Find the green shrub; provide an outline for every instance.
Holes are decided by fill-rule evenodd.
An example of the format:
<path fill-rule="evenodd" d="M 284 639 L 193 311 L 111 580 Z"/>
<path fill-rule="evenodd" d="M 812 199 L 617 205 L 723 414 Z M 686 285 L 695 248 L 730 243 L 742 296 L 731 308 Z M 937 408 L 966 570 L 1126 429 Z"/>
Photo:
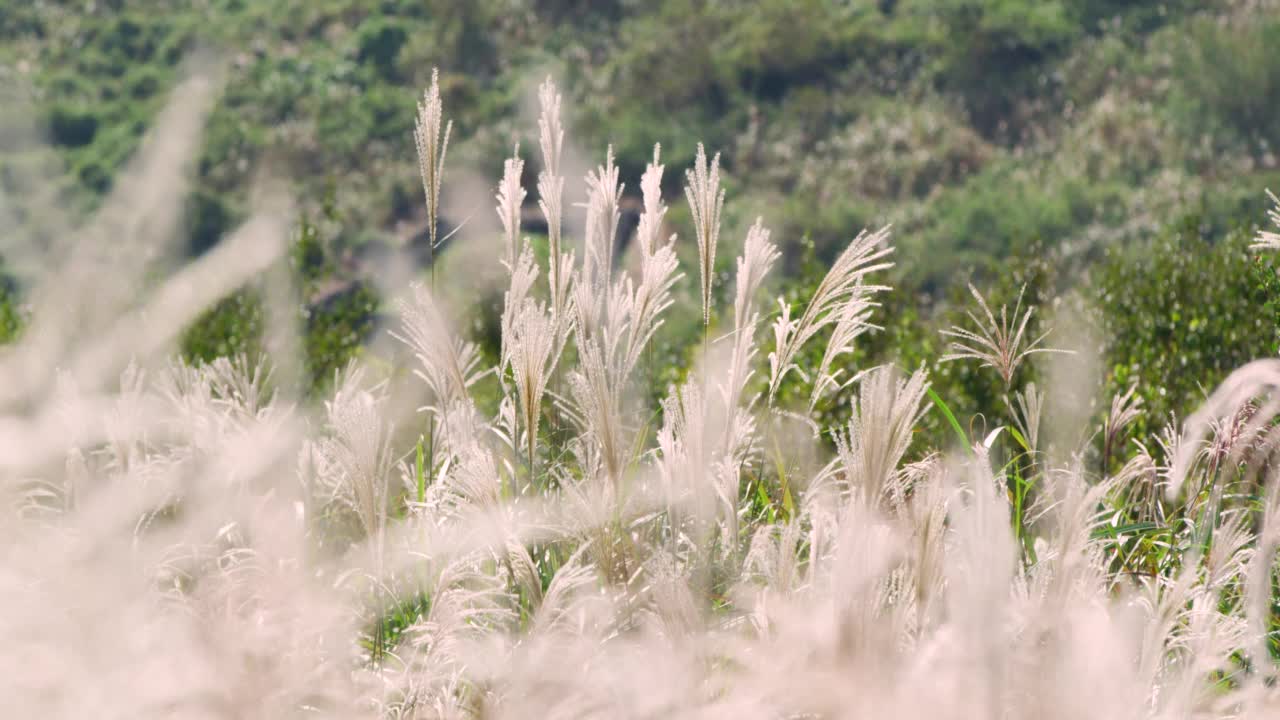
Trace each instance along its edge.
<path fill-rule="evenodd" d="M 24 315 L 21 305 L 21 297 L 16 283 L 11 276 L 0 271 L 0 345 L 4 345 L 12 342 L 17 339 L 24 323 Z"/>
<path fill-rule="evenodd" d="M 198 362 L 210 362 L 220 357 L 245 357 L 254 362 L 261 357 L 264 349 L 264 310 L 261 292 L 254 288 L 242 288 L 205 311 L 183 334 L 180 343 L 181 354 L 186 359 Z"/>
<path fill-rule="evenodd" d="M 295 306 L 303 345 L 306 375 L 302 392 L 315 393 L 328 387 L 336 370 L 345 366 L 360 350 L 376 326 L 380 300 L 375 290 L 368 284 L 351 279 L 340 269 L 335 257 L 341 240 L 332 236 L 310 217 L 304 215 L 299 222 L 288 255 L 289 269 L 296 279 L 302 297 Z M 268 280 L 268 273 L 221 301 L 207 311 L 184 332 L 181 342 L 182 355 L 190 360 L 209 361 L 220 356 L 245 356 L 253 360 L 268 352 L 265 328 L 264 288 L 259 284 Z M 329 192 L 322 201 L 324 223 L 341 228 L 333 194 Z"/>
<path fill-rule="evenodd" d="M 1275 118 L 1275 109 L 1280 103 L 1280 55 L 1275 51 L 1280 45 L 1280 18 L 1270 16 L 1224 24 L 1208 18 L 1192 23 L 1175 56 L 1175 106 L 1190 130 L 1238 138 L 1251 143 L 1262 143 L 1274 153 L 1280 146 L 1280 125 Z"/>
<path fill-rule="evenodd" d="M 383 78 L 392 79 L 396 78 L 396 62 L 401 50 L 408 40 L 410 34 L 403 24 L 396 21 L 374 16 L 365 21 L 357 30 L 357 58 L 360 62 L 370 64 Z"/>
<path fill-rule="evenodd" d="M 48 123 L 51 140 L 57 145 L 73 148 L 86 146 L 92 143 L 100 125 L 100 120 L 92 108 L 81 106 L 60 104 L 53 107 L 48 114 Z"/>
<path fill-rule="evenodd" d="M 911 4 L 911 11 L 937 20 L 935 41 L 939 52 L 937 75 L 943 88 L 963 98 L 975 127 L 988 136 L 1003 132 L 1010 121 L 1016 120 L 1019 102 L 1028 96 L 1042 93 L 1048 62 L 1062 55 L 1077 35 L 1078 29 L 1064 3 L 1057 0 L 928 0 Z"/>
<path fill-rule="evenodd" d="M 358 353 L 376 326 L 376 318 L 379 301 L 374 289 L 362 283 L 352 283 L 335 290 L 304 309 L 305 327 L 304 341 L 307 371 L 311 389 L 317 391 L 327 388 L 334 378 L 334 373 L 346 365 L 348 361 Z"/>
<path fill-rule="evenodd" d="M 233 213 L 226 200 L 220 195 L 203 190 L 197 190 L 191 197 L 188 203 L 187 217 L 188 249 L 191 254 L 200 255 L 214 247 L 231 228 L 234 218 Z"/>
<path fill-rule="evenodd" d="M 1097 270 L 1092 289 L 1105 334 L 1110 392 L 1122 392 L 1136 382 L 1148 408 L 1147 417 L 1160 424 L 1172 412 L 1184 418 L 1227 373 L 1250 360 L 1275 354 L 1276 318 L 1265 309 L 1276 305 L 1275 284 L 1260 284 L 1259 277 L 1275 274 L 1276 260 L 1249 251 L 1252 233 L 1242 228 L 1217 239 L 1202 234 L 1200 217 L 1192 215 L 1166 233 L 1138 245 L 1112 249 Z"/>

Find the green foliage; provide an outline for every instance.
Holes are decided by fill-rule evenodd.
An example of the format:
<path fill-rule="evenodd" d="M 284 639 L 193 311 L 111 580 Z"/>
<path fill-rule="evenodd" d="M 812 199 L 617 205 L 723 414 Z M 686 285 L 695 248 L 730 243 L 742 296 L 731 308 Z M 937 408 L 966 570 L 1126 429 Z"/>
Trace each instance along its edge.
<path fill-rule="evenodd" d="M 1168 149 L 1194 146 L 1206 126 L 1242 124 L 1266 135 L 1256 109 L 1271 107 L 1267 22 L 1236 44 L 1213 23 L 1187 16 L 1200 5 L 1187 0 L 1154 4 L 1117 0 L 997 0 L 883 0 L 875 3 L 769 0 L 744 4 L 677 0 L 650 3 L 543 1 L 517 8 L 499 0 L 459 3 L 442 0 L 288 0 L 274 4 L 216 0 L 200 11 L 174 11 L 159 0 L 120 0 L 109 7 L 16 7 L 0 26 L 8 46 L 0 59 L 26 63 L 39 104 L 76 186 L 92 195 L 105 193 L 165 96 L 184 52 L 198 45 L 216 49 L 228 81 L 209 122 L 189 217 L 191 250 L 203 251 L 236 219 L 259 168 L 296 179 L 298 197 L 315 207 L 328 177 L 342 178 L 346 235 L 369 234 L 421 217 L 421 198 L 411 163 L 414 104 L 434 65 L 442 66 L 442 84 L 455 126 L 453 156 L 459 163 L 504 152 L 515 135 L 509 120 L 529 98 L 530 82 L 550 70 L 565 83 L 567 116 L 575 142 L 595 154 L 612 142 L 625 176 L 638 176 L 658 139 L 669 168 L 688 166 L 697 140 L 724 152 L 724 168 L 781 202 L 758 209 L 786 247 L 808 233 L 826 257 L 861 226 L 895 222 L 901 238 L 917 243 L 901 262 L 903 277 L 921 278 L 938 295 L 949 267 L 987 263 L 1032 240 L 1072 242 L 1090 225 L 1124 225 L 1131 198 L 1146 191 L 1152 171 L 1187 162 L 1191 174 L 1214 172 L 1208 164 Z M 1102 148 L 1120 167 L 1082 175 L 1059 169 L 1080 145 L 1068 131 L 1091 117 L 1083 111 L 1106 95 L 1141 95 L 1119 119 L 1119 146 L 1138 149 L 1131 154 Z M 1204 52 L 1182 54 L 1173 86 L 1220 118 L 1199 115 L 1150 89 L 1168 85 L 1167 36 L 1204 35 Z M 1188 119 L 1175 139 L 1152 119 L 1153 110 Z M 679 173 L 668 172 L 667 192 L 678 197 Z M 1230 78 L 1206 70 L 1222 56 Z"/>
<path fill-rule="evenodd" d="M 1033 246 L 1054 247 L 1094 221 L 1114 204 L 1119 190 L 1115 185 L 1090 183 L 1083 179 L 1068 179 L 1055 183 L 1052 179 L 1029 176 L 1006 164 L 977 174 L 961 187 L 941 193 L 931 205 L 931 214 L 920 234 L 904 238 L 904 247 L 921 259 L 903 269 L 902 275 L 911 275 L 923 290 L 936 293 L 950 285 L 957 265 L 988 272 L 1002 267 L 1010 256 L 1023 254 Z M 938 247 L 947 248 L 935 254 L 929 251 Z"/>
<path fill-rule="evenodd" d="M 336 371 L 344 367 L 351 358 L 358 353 L 374 329 L 379 300 L 372 288 L 359 282 L 337 290 L 305 309 L 304 343 L 307 373 L 312 389 L 318 391 L 328 387 Z"/>
<path fill-rule="evenodd" d="M 356 30 L 357 38 L 357 58 L 360 62 L 372 64 L 379 74 L 388 79 L 394 79 L 396 61 L 401 50 L 408 41 L 409 33 L 404 25 L 396 21 L 374 16 L 368 19 Z"/>
<path fill-rule="evenodd" d="M 1273 16 L 1225 24 L 1207 18 L 1191 23 L 1184 42 L 1179 44 L 1175 57 L 1178 82 L 1175 99 L 1186 123 L 1191 127 L 1216 133 L 1222 139 L 1260 143 L 1273 150 L 1280 146 L 1280 128 L 1275 121 L 1275 109 L 1280 101 L 1280 56 L 1274 51 L 1280 44 L 1280 18 Z"/>
<path fill-rule="evenodd" d="M 17 339 L 25 322 L 24 312 L 21 306 L 21 299 L 16 284 L 12 278 L 0 271 L 0 345 L 11 343 Z"/>
<path fill-rule="evenodd" d="M 1065 4 L 1056 0 L 1029 2 L 1022 0 L 945 0 L 941 2 L 911 3 L 905 10 L 937 17 L 935 42 L 939 45 L 938 78 L 944 87 L 965 96 L 973 124 L 986 135 L 1007 131 L 1010 121 L 1016 121 L 1019 102 L 1045 80 L 1046 63 L 1064 52 L 1079 31 Z"/>
<path fill-rule="evenodd" d="M 304 392 L 315 394 L 329 388 L 336 370 L 345 366 L 369 338 L 377 322 L 380 298 L 369 284 L 352 278 L 340 268 L 339 256 L 347 250 L 339 234 L 342 226 L 334 194 L 326 194 L 320 218 L 305 215 L 300 219 L 288 255 L 289 270 L 298 283 L 302 296 L 297 306 L 298 330 L 302 334 L 305 374 Z M 263 283 L 270 277 L 269 272 L 209 309 L 185 331 L 181 344 L 182 355 L 193 360 L 208 361 L 220 356 L 244 356 L 254 360 L 268 352 Z"/>
<path fill-rule="evenodd" d="M 65 105 L 57 105 L 49 112 L 48 121 L 51 139 L 54 143 L 66 147 L 82 147 L 90 144 L 98 130 L 100 121 L 90 108 Z"/>
<path fill-rule="evenodd" d="M 1146 235 L 1199 194 L 1208 236 L 1255 211 L 1235 201 L 1243 186 L 1255 197 L 1263 175 L 1231 176 L 1199 149 L 1202 135 L 1249 146 L 1230 167 L 1258 168 L 1280 139 L 1267 115 L 1274 102 L 1276 19 L 1243 13 L 1229 21 L 1191 0 L 1155 4 L 1120 0 L 941 0 L 884 0 L 874 3 L 768 0 L 749 4 L 664 0 L 649 4 L 537 0 L 525 12 L 497 0 L 457 3 L 438 0 L 290 0 L 276 4 L 215 0 L 200 12 L 175 10 L 159 0 L 122 0 L 98 8 L 22 4 L 0 15 L 1 58 L 8 69 L 23 61 L 39 112 L 75 186 L 91 195 L 105 193 L 161 104 L 185 52 L 199 44 L 221 49 L 228 83 L 209 120 L 185 219 L 191 254 L 210 249 L 242 217 L 253 175 L 266 164 L 293 179 L 306 215 L 291 260 L 303 286 L 300 304 L 312 379 L 325 381 L 371 329 L 378 302 L 364 276 L 361 252 L 375 252 L 389 225 L 421 219 L 421 190 L 411 164 L 414 103 L 437 63 L 455 131 L 451 158 L 495 175 L 497 168 L 473 163 L 516 137 L 509 121 L 553 56 L 575 59 L 549 69 L 564 81 L 571 140 L 596 154 L 612 141 L 625 177 L 636 177 L 661 140 L 673 229 L 689 239 L 678 186 L 698 139 L 724 154 L 730 214 L 763 215 L 784 250 L 788 297 L 798 300 L 857 229 L 894 223 L 898 267 L 878 318 L 886 330 L 866 338 L 854 365 L 889 361 L 932 368 L 935 386 L 961 417 L 999 415 L 1001 389 L 962 363 L 936 365 L 946 346 L 936 331 L 960 319 L 969 277 L 996 302 L 1012 302 L 1038 252 L 1067 262 Z M 211 311 L 191 332 L 189 353 L 203 357 L 221 347 L 245 348 L 261 329 L 258 291 L 246 288 Z M 698 324 L 673 319 L 658 335 L 649 392 L 658 398 L 698 346 Z M 488 303 L 476 333 L 490 351 L 495 304 Z M 749 178 L 759 197 L 735 198 L 736 180 Z M 1048 303 L 1054 292 L 1033 282 L 1028 294 Z M 1232 267 L 1262 285 L 1261 266 Z M 1165 347 L 1146 334 L 1131 347 Z M 821 412 L 840 413 L 847 398 L 839 397 Z M 1117 250 L 1099 278 L 1118 271 Z"/>
<path fill-rule="evenodd" d="M 243 288 L 206 310 L 183 334 L 180 345 L 182 357 L 194 362 L 210 362 L 220 357 L 244 357 L 255 364 L 263 355 L 264 343 L 264 311 L 261 291 L 253 288 Z"/>
<path fill-rule="evenodd" d="M 1264 322 L 1273 327 L 1273 339 L 1269 349 L 1272 356 L 1280 356 L 1280 274 L 1277 270 L 1276 263 L 1273 259 L 1265 257 L 1260 254 L 1254 257 L 1251 266 L 1252 278 L 1260 294 L 1264 299 L 1260 312 Z"/>
<path fill-rule="evenodd" d="M 224 196 L 205 191 L 197 191 L 189 198 L 186 215 L 188 242 L 188 247 L 191 254 L 196 255 L 202 254 L 215 246 L 232 227 L 234 216 Z"/>
<path fill-rule="evenodd" d="M 1276 318 L 1266 310 L 1276 305 L 1275 259 L 1248 251 L 1252 234 L 1243 228 L 1218 239 L 1202 236 L 1199 218 L 1191 215 L 1178 226 L 1143 244 L 1112 250 L 1097 270 L 1095 289 L 1101 322 L 1105 331 L 1110 391 L 1120 393 L 1136 382 L 1153 422 L 1161 423 L 1172 413 L 1184 418 L 1227 373 L 1250 360 L 1273 355 L 1276 349 Z M 1260 276 L 1271 278 L 1260 284 Z"/>

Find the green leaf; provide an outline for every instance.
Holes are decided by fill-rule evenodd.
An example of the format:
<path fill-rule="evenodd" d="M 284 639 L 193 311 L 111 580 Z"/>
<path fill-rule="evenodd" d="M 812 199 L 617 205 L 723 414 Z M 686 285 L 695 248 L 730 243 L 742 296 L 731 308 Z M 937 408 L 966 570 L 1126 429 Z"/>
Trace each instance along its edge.
<path fill-rule="evenodd" d="M 756 492 L 757 498 L 761 505 L 768 510 L 769 520 L 770 524 L 776 522 L 776 515 L 774 510 L 772 501 L 768 494 L 764 488 L 763 483 L 756 483 Z"/>
<path fill-rule="evenodd" d="M 935 405 L 943 414 L 958 436 L 963 447 L 964 447 L 972 454 L 972 449 L 965 433 L 962 427 L 949 407 L 933 389 L 929 388 L 926 392 Z"/>
<path fill-rule="evenodd" d="M 422 440 L 420 439 L 416 446 L 415 461 L 415 474 L 417 486 L 417 500 L 420 504 L 425 501 L 425 495 L 426 481 L 424 465 L 424 453 Z"/>
<path fill-rule="evenodd" d="M 1136 522 L 1118 526 L 1102 526 L 1095 528 L 1091 533 L 1092 538 L 1112 538 L 1124 535 L 1144 535 L 1155 534 L 1163 529 L 1159 524 L 1148 521 Z"/>
<path fill-rule="evenodd" d="M 1032 452 L 1028 442 L 1016 428 L 1012 426 L 1007 426 L 1008 431 L 1025 451 L 1029 453 Z"/>

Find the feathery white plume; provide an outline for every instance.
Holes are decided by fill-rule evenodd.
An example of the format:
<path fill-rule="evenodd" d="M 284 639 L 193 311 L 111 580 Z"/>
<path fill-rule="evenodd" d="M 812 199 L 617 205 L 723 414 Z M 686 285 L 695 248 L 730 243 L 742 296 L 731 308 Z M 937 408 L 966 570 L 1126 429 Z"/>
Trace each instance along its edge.
<path fill-rule="evenodd" d="M 886 227 L 873 233 L 861 232 L 841 254 L 818 286 L 800 318 L 791 319 L 789 305 L 779 298 L 782 314 L 774 323 L 775 350 L 769 354 L 770 368 L 769 400 L 772 404 L 783 379 L 793 370 L 807 377 L 795 362 L 799 350 L 822 329 L 831 325 L 843 325 L 842 338 L 845 346 L 862 331 L 870 296 L 888 287 L 866 284 L 865 280 L 871 273 L 892 267 L 892 263 L 883 261 L 893 250 L 887 244 L 890 229 Z M 816 384 L 824 389 L 829 382 L 820 377 Z M 829 370 L 831 356 L 821 369 L 824 374 Z M 832 355 L 830 348 L 824 355 Z"/>
<path fill-rule="evenodd" d="M 433 256 L 437 243 L 440 193 L 443 180 L 444 165 L 452 124 L 451 120 L 442 126 L 443 105 L 440 92 L 438 69 L 433 69 L 431 83 L 418 105 L 414 136 L 426 203 L 429 239 L 429 258 Z"/>
<path fill-rule="evenodd" d="M 686 184 L 685 191 L 693 217 L 699 254 L 699 264 L 704 325 L 709 323 L 715 257 L 720 229 L 720 218 L 725 196 L 724 190 L 720 188 L 719 152 L 708 165 L 704 146 L 699 142 L 694 167 L 686 172 Z"/>
<path fill-rule="evenodd" d="M 519 238 L 521 211 L 526 194 L 521 184 L 524 162 L 519 156 L 519 144 L 514 148 L 512 157 L 504 161 L 504 173 L 495 196 L 497 202 L 496 211 L 503 226 L 505 239 L 505 264 L 509 271 L 513 271 L 519 245 Z"/>
<path fill-rule="evenodd" d="M 1024 288 L 1020 290 L 1011 323 L 1006 306 L 1002 306 L 998 321 L 983 296 L 970 284 L 969 291 L 976 300 L 982 312 L 981 318 L 970 311 L 965 311 L 975 327 L 973 330 L 954 326 L 941 332 L 945 336 L 956 338 L 948 345 L 949 353 L 940 358 L 944 362 L 965 359 L 976 359 L 984 366 L 994 368 L 1007 387 L 1012 383 L 1013 376 L 1023 360 L 1035 353 L 1062 353 L 1070 351 L 1039 347 L 1048 335 L 1048 331 L 1034 338 L 1028 338 L 1025 333 L 1034 309 L 1029 307 L 1019 318 Z"/>

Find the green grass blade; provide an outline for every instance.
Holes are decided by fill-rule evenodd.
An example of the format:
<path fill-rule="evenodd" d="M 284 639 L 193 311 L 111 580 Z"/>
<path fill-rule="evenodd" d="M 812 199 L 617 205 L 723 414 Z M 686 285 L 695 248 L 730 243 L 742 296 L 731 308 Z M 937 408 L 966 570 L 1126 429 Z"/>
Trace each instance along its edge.
<path fill-rule="evenodd" d="M 1139 536 L 1158 533 L 1162 528 L 1156 523 L 1147 521 L 1130 523 L 1114 527 L 1110 526 L 1102 526 L 1094 528 L 1091 532 L 1091 536 L 1095 539 L 1104 538 L 1114 538 L 1123 535 L 1135 535 Z"/>
<path fill-rule="evenodd" d="M 424 452 L 421 438 L 416 446 L 415 461 L 415 474 L 417 489 L 417 502 L 422 503 L 425 501 L 426 478 L 424 464 Z"/>
<path fill-rule="evenodd" d="M 1028 442 L 1020 432 L 1016 428 L 1011 425 L 1006 426 L 1008 431 L 1025 451 L 1029 453 L 1032 452 Z"/>
<path fill-rule="evenodd" d="M 973 452 L 968 439 L 962 427 L 949 407 L 937 393 L 931 387 L 926 392 L 935 405 L 943 414 L 959 438 L 962 445 L 970 452 Z"/>

